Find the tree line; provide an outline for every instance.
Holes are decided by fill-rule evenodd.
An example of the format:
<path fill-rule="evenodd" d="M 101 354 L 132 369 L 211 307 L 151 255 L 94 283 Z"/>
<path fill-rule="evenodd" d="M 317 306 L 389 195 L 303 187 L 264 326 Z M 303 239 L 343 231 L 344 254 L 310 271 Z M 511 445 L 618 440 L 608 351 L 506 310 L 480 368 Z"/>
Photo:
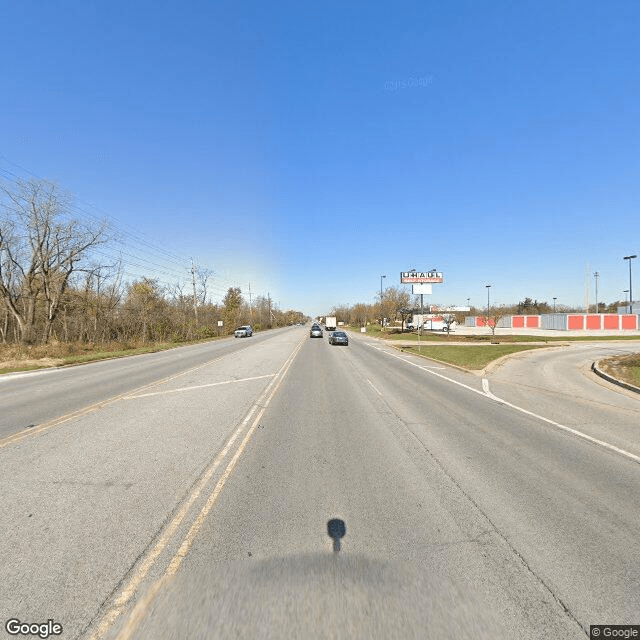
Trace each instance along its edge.
<path fill-rule="evenodd" d="M 162 285 L 157 279 L 145 277 L 129 282 L 124 279 L 122 265 L 116 261 L 107 265 L 98 248 L 113 242 L 107 223 L 81 220 L 73 215 L 72 197 L 49 181 L 32 179 L 27 181 L 19 180 L 12 184 L 0 183 L 0 339 L 2 343 L 45 344 L 51 341 L 97 343 L 181 342 L 231 334 L 239 324 L 252 324 L 256 330 L 288 325 L 305 320 L 302 311 L 281 311 L 269 297 L 258 296 L 248 305 L 240 288 L 229 288 L 222 302 L 218 305 L 207 300 L 207 284 L 212 274 L 207 270 L 198 270 L 193 274 L 197 284 L 192 289 L 181 283 Z"/>

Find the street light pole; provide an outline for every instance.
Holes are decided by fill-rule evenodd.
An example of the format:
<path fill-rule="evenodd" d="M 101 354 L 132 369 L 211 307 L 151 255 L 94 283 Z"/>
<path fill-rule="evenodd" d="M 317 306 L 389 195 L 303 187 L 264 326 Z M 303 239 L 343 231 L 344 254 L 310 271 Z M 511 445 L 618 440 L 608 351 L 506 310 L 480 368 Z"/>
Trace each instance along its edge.
<path fill-rule="evenodd" d="M 556 311 L 556 303 L 557 297 L 553 297 L 553 312 L 555 315 Z"/>
<path fill-rule="evenodd" d="M 486 285 L 487 291 L 487 326 L 489 322 L 490 304 L 490 287 L 493 285 Z"/>
<path fill-rule="evenodd" d="M 623 258 L 624 260 L 628 260 L 629 262 L 629 314 L 633 313 L 633 308 L 632 281 L 631 260 L 638 257 L 635 255 L 631 255 Z"/>
<path fill-rule="evenodd" d="M 629 290 L 623 290 L 623 292 L 625 295 L 625 302 L 627 305 L 628 306 L 627 294 L 629 293 Z"/>
<path fill-rule="evenodd" d="M 599 272 L 595 272 L 594 274 L 595 280 L 595 299 L 596 307 L 595 312 L 599 314 L 598 297 L 598 284 Z"/>

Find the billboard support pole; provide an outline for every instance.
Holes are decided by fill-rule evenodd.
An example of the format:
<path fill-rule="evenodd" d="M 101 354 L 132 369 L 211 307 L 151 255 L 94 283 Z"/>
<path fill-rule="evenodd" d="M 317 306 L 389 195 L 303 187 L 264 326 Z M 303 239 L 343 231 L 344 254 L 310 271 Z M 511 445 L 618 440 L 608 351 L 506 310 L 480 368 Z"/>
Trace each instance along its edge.
<path fill-rule="evenodd" d="M 423 315 L 424 317 L 423 304 L 423 295 L 425 295 L 421 293 L 420 295 L 421 307 L 421 314 L 420 321 L 418 329 L 418 342 L 419 340 L 418 350 L 421 351 L 421 343 L 420 345 L 421 335 L 422 331 L 424 322 Z"/>

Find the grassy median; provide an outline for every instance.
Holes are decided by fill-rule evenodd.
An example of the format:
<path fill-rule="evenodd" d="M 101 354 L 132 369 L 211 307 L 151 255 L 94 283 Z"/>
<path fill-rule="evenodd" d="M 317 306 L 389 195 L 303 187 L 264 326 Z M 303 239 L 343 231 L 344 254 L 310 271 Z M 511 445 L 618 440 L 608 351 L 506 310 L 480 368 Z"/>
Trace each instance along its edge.
<path fill-rule="evenodd" d="M 437 346 L 407 347 L 402 348 L 402 352 L 409 352 L 446 363 L 455 365 L 472 370 L 482 370 L 490 363 L 506 355 L 545 347 L 530 345 L 512 345 L 465 345 Z"/>

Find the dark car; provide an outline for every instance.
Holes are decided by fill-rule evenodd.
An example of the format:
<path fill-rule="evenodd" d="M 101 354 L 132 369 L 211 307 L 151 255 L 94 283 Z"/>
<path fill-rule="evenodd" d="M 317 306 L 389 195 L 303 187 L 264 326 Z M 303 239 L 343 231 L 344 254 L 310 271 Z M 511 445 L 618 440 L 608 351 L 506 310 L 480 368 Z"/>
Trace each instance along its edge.
<path fill-rule="evenodd" d="M 339 345 L 348 345 L 348 337 L 346 333 L 342 331 L 335 331 L 330 334 L 329 341 L 330 344 Z"/>
<path fill-rule="evenodd" d="M 323 336 L 323 332 L 321 327 L 317 325 L 313 325 L 310 331 L 310 336 L 311 338 L 315 337 L 319 337 L 322 338 Z"/>

